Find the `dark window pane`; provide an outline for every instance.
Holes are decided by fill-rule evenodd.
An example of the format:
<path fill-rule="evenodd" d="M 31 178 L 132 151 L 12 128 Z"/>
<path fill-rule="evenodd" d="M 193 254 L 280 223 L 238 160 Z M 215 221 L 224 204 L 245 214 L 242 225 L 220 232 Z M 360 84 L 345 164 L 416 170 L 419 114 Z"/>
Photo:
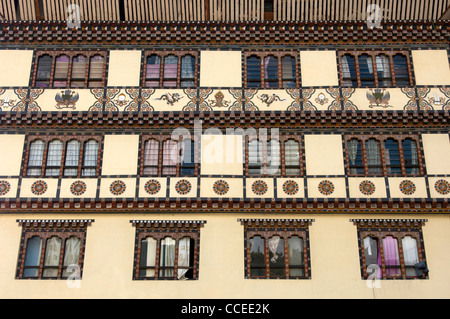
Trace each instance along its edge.
<path fill-rule="evenodd" d="M 399 148 L 398 143 L 393 139 L 387 139 L 385 142 L 385 152 L 387 171 L 388 174 L 401 174 L 401 166 Z"/>
<path fill-rule="evenodd" d="M 375 85 L 375 81 L 373 69 L 372 57 L 364 54 L 358 57 L 360 75 L 361 85 L 370 87 Z"/>
<path fill-rule="evenodd" d="M 36 78 L 35 86 L 38 87 L 46 88 L 50 87 L 50 83 L 51 71 L 53 59 L 50 55 L 42 55 L 42 56 L 38 58 L 38 62 Z"/>
<path fill-rule="evenodd" d="M 357 175 L 363 175 L 364 173 L 364 169 L 362 152 L 361 143 L 358 139 L 352 139 L 347 142 L 349 160 L 350 174 Z"/>
<path fill-rule="evenodd" d="M 270 238 L 268 243 L 269 247 L 269 261 L 270 277 L 286 277 L 285 268 L 284 242 L 284 239 L 278 236 L 273 236 L 275 237 Z"/>
<path fill-rule="evenodd" d="M 264 259 L 265 253 L 264 240 L 261 236 L 256 236 L 250 239 L 250 276 L 265 276 L 265 257 Z"/>
<path fill-rule="evenodd" d="M 409 86 L 410 84 L 410 80 L 409 76 L 407 58 L 403 55 L 398 54 L 393 57 L 395 78 L 397 87 L 398 86 Z"/>
<path fill-rule="evenodd" d="M 253 87 L 257 88 L 261 87 L 261 65 L 260 58 L 255 56 L 251 56 L 247 58 L 247 87 L 251 88 Z"/>
<path fill-rule="evenodd" d="M 28 238 L 24 264 L 23 277 L 37 277 L 38 275 L 41 251 L 42 240 L 38 237 L 33 237 L 29 239 Z"/>
<path fill-rule="evenodd" d="M 357 85 L 356 65 L 354 56 L 348 55 L 349 54 L 342 56 L 341 60 L 343 79 L 343 84 L 341 85 L 348 87 L 356 87 Z"/>

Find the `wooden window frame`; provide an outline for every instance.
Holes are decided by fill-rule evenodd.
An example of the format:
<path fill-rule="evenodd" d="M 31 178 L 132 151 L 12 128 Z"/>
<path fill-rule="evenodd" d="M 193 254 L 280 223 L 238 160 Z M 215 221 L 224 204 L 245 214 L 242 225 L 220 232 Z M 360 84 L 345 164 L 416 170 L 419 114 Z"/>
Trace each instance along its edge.
<path fill-rule="evenodd" d="M 193 278 L 189 280 L 198 280 L 199 276 L 200 233 L 200 230 L 207 221 L 181 221 L 175 220 L 171 221 L 167 220 L 140 220 L 138 221 L 134 220 L 130 223 L 136 228 L 133 272 L 133 280 L 177 280 L 178 260 L 178 248 L 179 240 L 185 237 L 188 237 L 194 241 L 194 248 L 193 265 L 188 267 L 193 270 Z M 176 241 L 174 269 L 174 277 L 159 276 L 159 272 L 161 241 L 169 236 Z M 151 277 L 141 277 L 140 274 L 141 267 L 140 266 L 141 248 L 142 240 L 147 238 L 152 238 L 157 240 L 155 267 L 150 267 L 155 270 L 155 276 Z"/>
<path fill-rule="evenodd" d="M 379 83 L 376 61 L 376 57 L 380 55 L 384 55 L 388 57 L 391 76 L 392 87 L 397 87 L 394 65 L 393 57 L 399 54 L 404 55 L 407 61 L 408 74 L 409 78 L 409 86 L 414 86 L 413 79 L 413 70 L 409 51 L 392 50 L 386 51 L 364 51 L 346 50 L 344 51 L 338 51 L 338 62 L 340 71 L 339 74 L 341 86 L 346 87 L 355 87 L 353 86 L 344 86 L 344 82 L 342 62 L 342 58 L 346 55 L 350 55 L 354 57 L 355 61 L 355 68 L 357 87 L 369 87 L 367 86 L 362 86 L 361 81 L 359 63 L 359 56 L 363 55 L 367 55 L 372 57 L 372 62 L 374 77 L 374 88 L 384 88 L 388 86 L 381 86 Z"/>
<path fill-rule="evenodd" d="M 284 220 L 282 219 L 239 219 L 244 229 L 244 249 L 245 279 L 311 279 L 311 273 L 309 237 L 309 227 L 314 220 L 306 219 L 299 220 L 295 219 Z M 285 268 L 284 276 L 270 276 L 270 269 L 268 240 L 274 236 L 280 236 L 285 242 L 284 248 Z M 304 271 L 304 276 L 289 276 L 289 261 L 288 240 L 293 236 L 297 236 L 303 240 L 303 256 L 304 264 L 302 268 Z M 251 276 L 251 270 L 250 239 L 256 236 L 261 236 L 265 241 L 264 255 L 265 265 L 265 276 Z"/>
<path fill-rule="evenodd" d="M 34 62 L 35 60 L 32 81 L 32 87 L 36 87 L 37 76 L 37 72 L 39 64 L 39 59 L 41 56 L 48 55 L 52 58 L 52 64 L 49 82 L 49 87 L 44 89 L 75 89 L 92 88 L 96 88 L 99 86 L 91 87 L 89 85 L 90 78 L 89 77 L 90 73 L 91 57 L 98 55 L 102 56 L 104 60 L 102 76 L 102 82 L 100 87 L 105 87 L 106 77 L 107 51 L 103 50 L 81 50 L 77 51 L 69 50 L 38 50 L 35 54 Z M 87 61 L 84 82 L 84 87 L 71 87 L 72 74 L 73 58 L 79 55 L 82 55 L 86 57 Z M 69 61 L 68 72 L 66 81 L 67 83 L 65 87 L 56 87 L 53 85 L 55 74 L 56 61 L 57 57 L 64 55 L 69 56 Z"/>
<path fill-rule="evenodd" d="M 19 220 L 17 221 L 22 228 L 21 240 L 19 252 L 18 261 L 16 272 L 16 279 L 48 279 L 50 280 L 65 279 L 69 278 L 63 276 L 64 266 L 63 266 L 65 251 L 65 241 L 70 238 L 73 237 L 80 239 L 80 251 L 78 263 L 80 272 L 78 274 L 80 279 L 82 278 L 83 270 L 85 246 L 86 242 L 87 227 L 90 226 L 93 220 Z M 45 277 L 43 276 L 45 260 L 45 255 L 47 244 L 47 240 L 53 237 L 56 237 L 62 240 L 60 258 L 59 257 L 58 275 L 55 277 Z M 25 261 L 28 239 L 33 237 L 39 237 L 42 241 L 41 249 L 38 272 L 38 276 L 34 277 L 24 277 Z"/>
<path fill-rule="evenodd" d="M 283 86 L 283 78 L 282 59 L 286 56 L 290 56 L 294 58 L 295 64 L 295 84 L 294 88 L 300 87 L 300 69 L 299 62 L 300 64 L 299 52 L 294 50 L 279 50 L 261 51 L 254 50 L 250 51 L 242 51 L 243 61 L 243 79 L 244 87 L 251 89 L 290 89 Z M 264 59 L 269 56 L 275 56 L 278 60 L 278 88 L 266 88 L 265 85 Z M 257 56 L 260 60 L 260 68 L 261 83 L 259 87 L 248 87 L 247 78 L 247 59 L 252 56 Z"/>
<path fill-rule="evenodd" d="M 372 219 L 368 220 L 362 219 L 352 219 L 351 222 L 357 227 L 358 247 L 360 260 L 361 276 L 362 279 L 369 279 L 370 276 L 367 271 L 364 247 L 364 238 L 369 237 L 376 238 L 380 243 L 386 236 L 391 236 L 396 239 L 397 239 L 400 265 L 400 276 L 388 276 L 386 272 L 386 266 L 383 245 L 380 245 L 381 267 L 382 274 L 381 278 L 376 278 L 381 280 L 392 279 L 428 279 L 428 275 L 424 273 L 422 276 L 407 276 L 404 258 L 402 239 L 407 236 L 410 236 L 416 240 L 418 252 L 419 262 L 426 262 L 425 250 L 422 229 L 425 224 L 426 220 L 403 220 L 386 219 L 380 220 Z"/>
<path fill-rule="evenodd" d="M 199 82 L 198 78 L 200 73 L 198 72 L 199 66 L 199 52 L 194 50 L 175 50 L 171 51 L 155 50 L 145 50 L 143 56 L 143 69 L 141 83 L 141 88 L 150 88 L 157 89 L 155 88 L 174 89 L 181 88 L 185 89 L 197 87 Z M 195 58 L 194 75 L 194 87 L 187 87 L 181 86 L 181 68 L 182 58 L 187 55 L 191 55 Z M 164 58 L 171 55 L 175 55 L 178 59 L 177 64 L 177 71 L 176 86 L 170 87 L 163 85 L 164 81 Z M 150 87 L 151 86 L 146 86 L 147 68 L 147 60 L 151 55 L 155 55 L 159 56 L 160 60 L 159 81 L 159 85 Z"/>
<path fill-rule="evenodd" d="M 163 175 L 163 161 L 164 151 L 163 147 L 165 142 L 172 139 L 169 134 L 162 134 L 156 135 L 146 135 L 142 137 L 140 155 L 140 176 L 149 177 L 168 177 L 166 176 L 175 177 L 195 177 L 200 175 L 199 148 L 195 148 L 195 145 L 201 145 L 196 143 L 195 136 L 191 136 L 190 140 L 194 142 L 194 162 L 195 160 L 194 167 L 195 171 L 194 175 L 185 175 L 181 174 L 181 163 L 179 162 L 176 163 L 176 174 L 172 175 Z M 158 152 L 158 158 L 157 175 L 144 174 L 145 162 L 145 148 L 146 142 L 153 139 L 159 143 Z M 179 141 L 173 140 L 177 145 L 177 154 L 180 154 L 181 150 L 180 146 L 183 139 L 181 136 Z"/>
<path fill-rule="evenodd" d="M 100 167 L 102 143 L 102 136 L 94 135 L 90 136 L 86 135 L 34 135 L 30 136 L 27 136 L 26 145 L 26 150 L 24 156 L 24 165 L 22 173 L 22 176 L 26 176 L 32 178 L 42 178 L 46 177 L 51 178 L 88 178 L 99 177 L 100 173 Z M 49 143 L 54 140 L 60 140 L 63 144 L 62 156 L 61 157 L 60 171 L 58 176 L 46 176 L 48 149 Z M 31 176 L 27 174 L 29 161 L 30 149 L 33 142 L 39 140 L 44 141 L 44 149 L 40 176 Z M 82 175 L 82 172 L 85 167 L 84 164 L 84 158 L 85 144 L 90 140 L 95 140 L 98 144 L 98 149 L 96 171 L 95 175 L 90 175 L 86 176 Z M 67 151 L 67 143 L 72 140 L 77 140 L 80 144 L 80 152 L 78 160 L 77 175 L 65 176 L 64 173 L 65 168 L 73 168 L 72 166 L 66 167 L 65 163 Z"/>
<path fill-rule="evenodd" d="M 424 176 L 425 172 L 423 167 L 422 148 L 420 142 L 420 137 L 417 135 L 406 134 L 404 135 L 345 135 L 344 138 L 345 158 L 347 174 L 349 176 L 355 177 L 368 176 L 366 177 L 375 176 L 409 176 L 413 177 L 418 176 Z M 393 139 L 398 143 L 401 169 L 401 174 L 389 174 L 385 156 L 385 149 L 384 142 L 388 139 Z M 366 142 L 370 139 L 374 139 L 379 143 L 380 149 L 380 158 L 382 166 L 382 174 L 369 174 L 368 162 L 366 148 Z M 407 139 L 410 139 L 414 141 L 417 147 L 418 164 L 419 174 L 407 174 L 406 169 L 404 153 L 402 142 Z M 357 139 L 361 144 L 361 148 L 364 170 L 364 174 L 351 174 L 349 151 L 348 142 L 353 139 Z"/>
<path fill-rule="evenodd" d="M 302 145 L 302 137 L 297 134 L 280 134 L 279 142 L 280 144 L 280 174 L 268 174 L 267 169 L 268 165 L 267 160 L 267 144 L 270 143 L 271 139 L 270 135 L 267 135 L 266 143 L 262 143 L 263 150 L 262 153 L 262 169 L 263 173 L 258 175 L 257 174 L 253 175 L 249 175 L 249 142 L 260 139 L 254 135 L 245 135 L 243 141 L 244 139 L 244 159 L 245 157 L 244 167 L 245 177 L 274 177 L 272 176 L 280 177 L 299 177 L 304 175 L 304 171 L 303 167 L 304 165 Z M 286 171 L 287 170 L 285 156 L 286 156 L 285 143 L 289 140 L 293 140 L 298 143 L 299 149 L 299 166 L 300 174 L 298 175 L 287 174 Z"/>

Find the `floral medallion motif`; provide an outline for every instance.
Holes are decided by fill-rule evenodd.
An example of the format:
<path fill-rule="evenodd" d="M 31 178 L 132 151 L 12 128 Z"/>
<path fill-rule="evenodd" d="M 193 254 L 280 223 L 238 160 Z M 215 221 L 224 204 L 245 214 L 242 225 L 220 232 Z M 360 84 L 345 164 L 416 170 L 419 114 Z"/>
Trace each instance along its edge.
<path fill-rule="evenodd" d="M 73 195 L 78 196 L 83 195 L 85 192 L 87 188 L 86 183 L 82 181 L 78 180 L 78 181 L 73 182 L 70 187 L 70 191 Z"/>
<path fill-rule="evenodd" d="M 31 187 L 31 192 L 35 195 L 43 195 L 47 190 L 48 186 L 46 182 L 41 180 L 38 180 L 33 183 Z"/>
<path fill-rule="evenodd" d="M 450 193 L 450 184 L 448 181 L 441 179 L 436 181 L 434 186 L 436 191 L 440 194 L 442 195 L 446 195 Z M 0 190 L 1 192 L 1 187 Z"/>
<path fill-rule="evenodd" d="M 285 181 L 282 187 L 283 191 L 288 195 L 294 195 L 299 191 L 299 187 L 298 183 L 292 180 L 289 180 Z"/>
<path fill-rule="evenodd" d="M 11 186 L 9 182 L 4 180 L 0 180 L 0 196 L 6 195 L 10 190 Z"/>
<path fill-rule="evenodd" d="M 416 187 L 415 185 L 412 181 L 408 180 L 404 180 L 400 183 L 399 187 L 401 192 L 406 195 L 411 195 L 416 192 Z"/>
<path fill-rule="evenodd" d="M 368 180 L 365 180 L 360 183 L 359 188 L 360 192 L 365 195 L 373 195 L 375 191 L 376 188 L 374 183 Z"/>
<path fill-rule="evenodd" d="M 149 194 L 152 195 L 154 195 L 158 193 L 161 189 L 161 185 L 159 181 L 152 179 L 150 180 L 148 180 L 144 186 L 145 191 Z"/>
<path fill-rule="evenodd" d="M 319 192 L 324 195 L 331 195 L 334 191 L 334 185 L 331 181 L 325 180 L 324 180 L 319 183 L 318 188 Z"/>
<path fill-rule="evenodd" d="M 183 180 L 185 179 L 181 180 L 180 180 L 176 183 L 175 188 L 176 192 L 181 195 L 185 195 L 189 193 L 190 192 L 192 188 L 192 184 L 187 180 Z"/>
<path fill-rule="evenodd" d="M 268 188 L 268 187 L 267 183 L 261 180 L 256 180 L 258 181 L 254 181 L 252 185 L 252 191 L 257 195 L 263 195 L 267 192 Z"/>
<path fill-rule="evenodd" d="M 229 183 L 223 180 L 217 180 L 213 185 L 213 190 L 216 194 L 221 195 L 225 195 L 229 190 Z"/>
<path fill-rule="evenodd" d="M 110 186 L 110 191 L 112 194 L 117 196 L 122 194 L 124 193 L 126 189 L 126 185 L 123 181 L 119 180 L 115 180 L 117 181 L 112 182 Z"/>

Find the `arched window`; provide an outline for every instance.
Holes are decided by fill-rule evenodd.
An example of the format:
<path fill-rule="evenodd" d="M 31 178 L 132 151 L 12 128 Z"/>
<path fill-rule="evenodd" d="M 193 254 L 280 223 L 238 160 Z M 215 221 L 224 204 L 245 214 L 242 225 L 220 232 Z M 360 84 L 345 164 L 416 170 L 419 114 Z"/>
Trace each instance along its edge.
<path fill-rule="evenodd" d="M 86 72 L 87 65 L 88 61 L 86 56 L 80 54 L 74 57 L 73 56 L 72 62 L 71 83 L 71 87 L 76 88 L 82 88 L 85 86 Z"/>
<path fill-rule="evenodd" d="M 262 142 L 257 140 L 258 139 L 252 139 L 254 140 L 248 142 L 248 174 L 251 175 L 260 175 L 264 172 L 262 170 L 263 168 L 262 160 L 263 158 L 263 146 Z"/>
<path fill-rule="evenodd" d="M 181 152 L 181 156 L 180 175 L 183 176 L 194 176 L 195 174 L 195 142 L 189 139 L 185 139 L 182 143 Z"/>
<path fill-rule="evenodd" d="M 385 157 L 387 172 L 387 174 L 393 174 L 393 175 L 402 173 L 401 168 L 401 163 L 400 158 L 399 147 L 398 142 L 391 138 L 389 138 L 384 142 L 385 152 Z"/>
<path fill-rule="evenodd" d="M 174 55 L 169 55 L 164 58 L 164 70 L 163 83 L 163 87 L 176 87 L 177 85 L 177 79 L 178 63 L 178 59 L 179 58 Z"/>
<path fill-rule="evenodd" d="M 160 252 L 159 269 L 159 277 L 174 277 L 175 257 L 175 251 L 176 243 L 175 239 L 169 237 L 165 237 L 161 242 Z"/>
<path fill-rule="evenodd" d="M 70 57 L 66 55 L 60 55 L 56 57 L 55 68 L 53 80 L 53 87 L 58 87 L 63 88 L 67 87 L 67 82 L 69 69 Z"/>
<path fill-rule="evenodd" d="M 64 168 L 64 176 L 77 176 L 78 174 L 78 169 L 80 154 L 81 143 L 76 140 L 72 140 L 67 143 L 66 152 L 66 154 Z"/>
<path fill-rule="evenodd" d="M 405 55 L 400 54 L 396 54 L 393 58 L 394 67 L 394 71 L 396 84 L 398 86 L 408 86 L 410 85 L 410 81 L 408 65 L 407 59 Z"/>
<path fill-rule="evenodd" d="M 285 277 L 285 264 L 284 243 L 284 239 L 279 236 L 273 236 L 268 240 L 269 254 L 269 265 L 270 277 Z"/>
<path fill-rule="evenodd" d="M 419 170 L 419 165 L 418 156 L 417 145 L 415 141 L 411 139 L 407 138 L 402 141 L 402 145 L 406 174 L 411 175 L 415 175 L 420 173 Z"/>
<path fill-rule="evenodd" d="M 41 175 L 44 156 L 45 143 L 41 140 L 35 140 L 37 141 L 33 141 L 30 145 L 28 161 L 27 170 L 27 176 L 39 176 Z"/>
<path fill-rule="evenodd" d="M 195 85 L 195 57 L 191 55 L 186 55 L 181 58 L 181 87 L 194 87 Z"/>
<path fill-rule="evenodd" d="M 66 278 L 72 274 L 73 274 L 77 267 L 80 267 L 79 261 L 81 249 L 81 240 L 77 237 L 73 236 L 67 239 L 65 243 L 64 254 L 62 273 L 62 278 Z"/>
<path fill-rule="evenodd" d="M 264 78 L 265 88 L 277 88 L 279 87 L 278 78 L 278 58 L 274 56 L 270 55 L 265 57 L 264 62 Z"/>
<path fill-rule="evenodd" d="M 350 174 L 356 175 L 360 175 L 364 174 L 364 166 L 363 161 L 362 150 L 361 141 L 357 139 L 352 139 L 347 142 L 349 161 Z"/>
<path fill-rule="evenodd" d="M 33 236 L 27 240 L 25 257 L 23 271 L 23 278 L 29 278 L 38 277 L 42 246 L 42 239 L 36 236 Z"/>
<path fill-rule="evenodd" d="M 390 65 L 388 56 L 381 54 L 376 56 L 376 65 L 378 81 L 379 86 L 387 87 L 392 86 L 392 79 Z"/>
<path fill-rule="evenodd" d="M 195 242 L 193 238 L 187 237 L 182 237 L 178 242 L 178 248 L 177 279 L 193 279 L 194 252 L 195 246 Z"/>
<path fill-rule="evenodd" d="M 159 142 L 153 139 L 151 139 L 145 142 L 144 151 L 144 164 L 143 162 L 144 170 L 144 175 L 149 176 L 157 176 L 158 174 L 159 156 Z"/>
<path fill-rule="evenodd" d="M 46 168 L 45 175 L 48 176 L 59 176 L 61 166 L 61 162 L 63 150 L 63 143 L 59 140 L 54 140 L 49 143 L 48 147 L 48 151 L 46 163 Z"/>
<path fill-rule="evenodd" d="M 50 55 L 46 54 L 39 57 L 38 60 L 37 70 L 36 77 L 35 86 L 41 88 L 46 88 L 50 87 L 51 71 L 52 67 L 53 59 Z"/>
<path fill-rule="evenodd" d="M 265 239 L 260 236 L 255 236 L 249 239 L 250 245 L 250 277 L 265 277 Z"/>
<path fill-rule="evenodd" d="M 82 176 L 95 176 L 97 172 L 97 168 L 98 154 L 99 146 L 97 141 L 93 140 L 90 140 L 85 143 L 84 148 L 83 156 L 82 171 Z"/>
<path fill-rule="evenodd" d="M 166 140 L 163 144 L 163 151 L 162 172 L 162 176 L 175 176 L 177 173 L 177 167 L 178 157 L 177 144 L 175 141 L 171 140 Z"/>
<path fill-rule="evenodd" d="M 372 276 L 375 272 L 377 278 L 382 278 L 381 261 L 381 257 L 379 243 L 377 239 L 369 236 L 363 239 L 364 247 L 365 265 L 367 274 L 372 278 L 371 274 Z"/>
<path fill-rule="evenodd" d="M 371 87 L 375 86 L 375 77 L 373 68 L 372 57 L 366 54 L 363 54 L 358 57 L 359 68 L 359 72 L 361 84 L 361 86 L 366 87 Z"/>
<path fill-rule="evenodd" d="M 399 276 L 401 275 L 400 266 L 399 252 L 398 247 L 398 240 L 392 236 L 387 236 L 383 238 L 383 245 L 384 257 L 386 272 L 387 277 Z"/>
<path fill-rule="evenodd" d="M 404 261 L 405 266 L 406 276 L 417 276 L 416 267 L 415 269 L 415 264 L 419 263 L 419 254 L 418 250 L 417 241 L 414 237 L 408 235 L 403 238 L 402 239 L 402 245 Z"/>
<path fill-rule="evenodd" d="M 282 57 L 282 84 L 283 88 L 292 88 L 296 87 L 296 63 L 295 58 L 289 55 Z"/>
<path fill-rule="evenodd" d="M 272 139 L 267 143 L 267 158 L 266 162 L 267 166 L 267 174 L 270 175 L 279 175 L 281 172 L 280 166 L 281 162 L 280 147 L 280 143 L 278 140 Z"/>
<path fill-rule="evenodd" d="M 252 88 L 257 88 L 261 87 L 261 65 L 260 58 L 256 56 L 249 56 L 246 61 L 247 73 L 247 87 Z"/>
<path fill-rule="evenodd" d="M 342 74 L 343 80 L 343 84 L 341 85 L 348 87 L 356 87 L 357 85 L 357 79 L 356 66 L 355 59 L 354 55 L 346 54 L 341 57 Z"/>
<path fill-rule="evenodd" d="M 300 154 L 299 143 L 296 141 L 291 139 L 285 142 L 285 174 L 288 175 L 297 175 L 297 176 L 301 174 L 300 167 Z"/>
<path fill-rule="evenodd" d="M 43 277 L 48 278 L 55 278 L 58 276 L 58 272 L 61 253 L 61 239 L 55 236 L 50 237 L 52 238 L 47 239 L 46 244 L 45 252 L 45 256 L 43 270 Z"/>
<path fill-rule="evenodd" d="M 146 66 L 146 71 L 145 86 L 148 87 L 159 87 L 160 85 L 160 75 L 161 59 L 158 55 L 154 54 L 151 55 L 147 57 Z"/>
<path fill-rule="evenodd" d="M 375 139 L 368 139 L 365 144 L 368 172 L 369 175 L 381 175 L 383 171 L 382 166 L 380 147 L 380 143 Z"/>
<path fill-rule="evenodd" d="M 157 240 L 151 237 L 147 237 L 141 241 L 140 257 L 139 266 L 139 277 L 155 277 L 156 258 L 157 244 Z"/>
<path fill-rule="evenodd" d="M 294 235 L 288 239 L 289 265 L 289 277 L 304 277 L 305 275 L 304 253 L 303 244 L 303 239 L 298 236 Z"/>
<path fill-rule="evenodd" d="M 89 76 L 88 81 L 88 87 L 91 88 L 102 87 L 103 81 L 103 73 L 105 61 L 104 57 L 100 55 L 95 55 L 90 58 Z"/>

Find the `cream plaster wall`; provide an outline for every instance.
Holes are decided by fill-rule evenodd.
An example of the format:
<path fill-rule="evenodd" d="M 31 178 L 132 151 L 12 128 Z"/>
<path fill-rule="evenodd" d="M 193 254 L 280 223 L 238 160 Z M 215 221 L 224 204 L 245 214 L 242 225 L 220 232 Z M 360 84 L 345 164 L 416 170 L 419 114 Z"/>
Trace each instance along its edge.
<path fill-rule="evenodd" d="M 413 70 L 414 68 L 415 79 L 416 85 L 450 85 L 450 69 L 447 51 L 445 50 L 412 50 Z"/>
<path fill-rule="evenodd" d="M 242 62 L 241 51 L 201 51 L 200 58 L 200 87 L 242 87 Z"/>
<path fill-rule="evenodd" d="M 306 172 L 307 175 L 345 175 L 342 142 L 342 135 L 304 135 L 305 143 L 305 150 Z"/>
<path fill-rule="evenodd" d="M 427 174 L 450 174 L 450 140 L 448 134 L 422 134 L 422 139 L 423 149 L 425 160 L 425 165 Z"/>
<path fill-rule="evenodd" d="M 141 54 L 142 54 L 140 50 L 109 50 L 109 57 L 108 86 L 112 87 L 131 86 L 139 86 L 140 82 Z"/>
<path fill-rule="evenodd" d="M 29 82 L 30 78 L 33 55 L 33 50 L 0 50 L 0 70 L 2 71 L 0 74 L 0 87 L 25 87 L 29 86 Z"/>
<path fill-rule="evenodd" d="M 24 143 L 25 135 L 17 134 L 0 134 L 0 149 L 2 150 L 0 153 L 0 176 L 17 176 L 20 174 L 20 170 L 24 148 Z"/>
<path fill-rule="evenodd" d="M 338 78 L 338 72 L 336 56 L 336 51 L 300 51 L 301 77 L 303 87 L 318 86 L 335 86 L 339 85 Z"/>
<path fill-rule="evenodd" d="M 202 175 L 243 175 L 243 142 L 241 135 L 210 135 L 206 134 L 201 136 L 201 166 L 200 170 Z"/>
<path fill-rule="evenodd" d="M 137 162 L 138 164 L 139 135 L 105 135 L 104 140 L 104 144 L 102 164 L 102 170 L 101 172 L 103 176 L 108 175 L 136 175 L 138 167 Z"/>
<path fill-rule="evenodd" d="M 196 214 L 107 214 L 54 214 L 40 214 L 39 219 L 94 219 L 92 225 L 88 227 L 82 280 L 79 288 L 69 288 L 64 280 L 16 280 L 15 276 L 21 232 L 16 219 L 36 219 L 36 215 L 28 214 L 0 215 L 0 252 L 2 259 L 0 266 L 0 298 L 15 298 L 160 298 L 224 298 L 228 299 L 261 298 L 354 298 L 358 299 L 407 298 L 450 298 L 448 265 L 450 261 L 450 255 L 441 253 L 443 248 L 450 246 L 450 219 L 449 215 L 403 214 L 392 215 L 372 214 L 369 218 L 423 218 L 429 220 L 423 228 L 424 247 L 430 274 L 428 280 L 380 280 L 380 288 L 369 288 L 361 277 L 356 226 L 349 220 L 353 218 L 368 218 L 367 215 L 323 214 L 264 214 Z M 311 280 L 290 280 L 244 279 L 244 230 L 237 218 L 311 218 L 315 220 L 310 227 Z M 199 279 L 194 281 L 132 281 L 135 229 L 129 221 L 134 219 L 185 220 L 205 220 L 206 224 L 200 231 Z"/>

